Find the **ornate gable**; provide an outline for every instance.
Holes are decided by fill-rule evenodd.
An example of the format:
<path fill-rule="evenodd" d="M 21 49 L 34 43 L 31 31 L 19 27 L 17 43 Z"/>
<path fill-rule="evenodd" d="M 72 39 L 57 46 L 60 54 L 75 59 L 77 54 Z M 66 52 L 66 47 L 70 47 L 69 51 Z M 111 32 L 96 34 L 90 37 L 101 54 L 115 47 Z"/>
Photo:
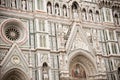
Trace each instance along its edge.
<path fill-rule="evenodd" d="M 21 69 L 23 71 L 28 72 L 29 68 L 28 69 L 28 64 L 25 58 L 25 57 L 20 49 L 16 43 L 14 43 L 8 52 L 1 64 L 2 68 L 1 70 L 2 74 L 4 74 L 11 69 L 16 68 Z"/>
<path fill-rule="evenodd" d="M 89 45 L 88 41 L 86 37 L 86 35 L 80 24 L 74 23 L 73 22 L 73 26 L 68 40 L 66 45 L 66 49 L 68 52 L 69 54 L 69 50 L 70 51 L 78 49 L 82 49 L 89 52 L 92 52 L 92 49 Z"/>

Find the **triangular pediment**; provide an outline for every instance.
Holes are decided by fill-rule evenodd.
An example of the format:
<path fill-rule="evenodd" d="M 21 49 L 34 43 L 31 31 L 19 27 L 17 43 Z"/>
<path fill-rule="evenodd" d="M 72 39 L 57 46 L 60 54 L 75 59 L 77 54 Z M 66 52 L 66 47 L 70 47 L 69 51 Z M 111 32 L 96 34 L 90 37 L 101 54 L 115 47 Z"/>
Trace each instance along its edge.
<path fill-rule="evenodd" d="M 17 68 L 22 70 L 26 72 L 28 72 L 29 68 L 28 70 L 28 64 L 26 60 L 24 55 L 23 54 L 21 50 L 16 43 L 14 43 L 8 52 L 1 64 L 2 68 L 1 71 L 2 69 L 2 73 L 4 73 L 9 70 L 15 68 Z"/>
<path fill-rule="evenodd" d="M 67 42 L 66 47 L 66 51 L 67 49 L 68 53 L 73 50 L 80 49 L 87 51 L 92 53 L 92 50 L 89 44 L 85 33 L 81 25 L 77 23 L 73 23 L 73 24 L 70 35 Z"/>

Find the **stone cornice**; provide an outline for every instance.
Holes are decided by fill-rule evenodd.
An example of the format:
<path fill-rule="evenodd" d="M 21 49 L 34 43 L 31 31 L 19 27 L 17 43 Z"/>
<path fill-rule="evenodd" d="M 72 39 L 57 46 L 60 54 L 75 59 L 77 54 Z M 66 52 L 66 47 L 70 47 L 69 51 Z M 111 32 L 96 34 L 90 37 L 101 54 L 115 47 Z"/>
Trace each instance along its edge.
<path fill-rule="evenodd" d="M 19 18 L 31 19 L 38 18 L 45 20 L 47 20 L 53 22 L 60 23 L 68 25 L 72 25 L 71 24 L 74 20 L 68 17 L 58 16 L 51 14 L 51 15 L 46 13 L 46 12 L 39 10 L 37 10 L 33 12 L 26 11 L 25 13 L 25 11 L 17 10 L 10 9 L 4 8 L 0 8 L 0 14 L 4 16 L 4 15 L 7 16 L 13 16 Z M 118 28 L 113 24 L 115 23 L 105 22 L 104 23 L 102 22 L 97 23 L 97 22 L 81 21 L 83 22 L 77 21 L 82 24 L 86 27 L 87 27 L 88 22 L 89 24 L 89 26 L 93 26 L 93 28 L 115 28 L 113 27 Z"/>
<path fill-rule="evenodd" d="M 101 57 L 110 59 L 111 58 L 120 58 L 120 54 L 112 54 L 106 55 L 100 54 L 96 54 L 97 56 L 101 56 Z"/>
<path fill-rule="evenodd" d="M 9 16 L 13 16 L 17 18 L 21 18 L 32 19 L 33 17 L 33 16 L 32 12 L 26 11 L 17 10 L 6 8 L 1 8 L 0 6 L 0 14 L 2 15 Z"/>

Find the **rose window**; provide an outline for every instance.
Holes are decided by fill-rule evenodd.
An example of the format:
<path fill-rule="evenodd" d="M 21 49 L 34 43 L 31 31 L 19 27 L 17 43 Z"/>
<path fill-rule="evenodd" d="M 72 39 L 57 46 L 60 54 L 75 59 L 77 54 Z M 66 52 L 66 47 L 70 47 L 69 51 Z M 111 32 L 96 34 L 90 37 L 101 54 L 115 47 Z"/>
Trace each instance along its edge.
<path fill-rule="evenodd" d="M 11 18 L 9 19 L 8 19 L 2 22 L 0 28 L 1 31 L 0 32 L 2 40 L 7 43 L 11 44 L 15 42 L 16 43 L 20 44 L 20 45 L 24 44 L 27 40 L 28 36 L 27 38 L 28 34 L 27 31 L 27 27 L 24 26 L 23 22 L 20 22 L 22 21 L 17 19 Z"/>
<path fill-rule="evenodd" d="M 5 34 L 8 39 L 14 41 L 18 39 L 20 35 L 20 33 L 18 29 L 13 26 L 11 26 L 5 30 Z"/>

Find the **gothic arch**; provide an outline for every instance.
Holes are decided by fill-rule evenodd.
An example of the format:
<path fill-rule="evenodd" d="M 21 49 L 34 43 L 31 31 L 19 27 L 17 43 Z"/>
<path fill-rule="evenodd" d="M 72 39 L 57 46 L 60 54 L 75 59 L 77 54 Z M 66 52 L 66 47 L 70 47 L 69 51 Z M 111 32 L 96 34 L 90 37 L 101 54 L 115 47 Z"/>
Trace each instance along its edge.
<path fill-rule="evenodd" d="M 45 80 L 49 80 L 49 67 L 47 63 L 45 61 L 42 66 L 42 79 Z"/>
<path fill-rule="evenodd" d="M 97 70 L 96 65 L 95 58 L 89 54 L 91 53 L 87 51 L 82 49 L 76 49 L 78 50 L 74 50 L 70 52 L 71 53 L 67 55 L 69 55 L 69 65 L 71 61 L 75 56 L 80 55 L 86 56 L 94 65 L 94 66 Z"/>
<path fill-rule="evenodd" d="M 79 5 L 75 0 L 72 4 L 71 8 L 72 12 L 72 18 L 76 19 L 77 18 L 79 17 Z"/>
<path fill-rule="evenodd" d="M 87 20 L 87 16 L 86 9 L 84 8 L 82 8 L 81 13 L 82 11 L 83 20 Z"/>
<path fill-rule="evenodd" d="M 72 4 L 72 10 L 73 8 L 78 9 L 79 7 L 79 5 L 75 0 Z"/>
<path fill-rule="evenodd" d="M 85 76 L 84 78 L 89 80 L 90 77 L 95 75 L 95 74 L 97 70 L 96 65 L 95 58 L 94 58 L 89 54 L 91 53 L 82 49 L 76 49 L 78 50 L 74 50 L 70 52 L 71 53 L 67 55 L 69 55 L 69 67 L 70 75 L 72 70 L 71 71 L 72 68 L 70 67 L 77 63 L 81 65 L 83 67 L 86 74 L 86 78 Z M 71 78 L 71 75 L 70 76 Z"/>
<path fill-rule="evenodd" d="M 88 13 L 89 13 L 89 20 L 92 21 L 93 21 L 93 10 L 91 8 Z"/>
<path fill-rule="evenodd" d="M 55 13 L 56 15 L 60 15 L 60 7 L 58 3 L 55 3 Z"/>
<path fill-rule="evenodd" d="M 14 68 L 8 71 L 3 75 L 2 80 L 13 80 L 11 79 L 20 80 L 30 80 L 26 74 L 21 70 L 17 68 Z"/>
<path fill-rule="evenodd" d="M 62 11 L 63 15 L 63 16 L 67 16 L 67 7 L 65 3 L 62 7 L 63 13 Z"/>
<path fill-rule="evenodd" d="M 119 25 L 120 24 L 119 19 L 119 13 L 118 12 L 114 12 L 113 14 L 113 18 L 114 18 L 115 25 Z"/>
<path fill-rule="evenodd" d="M 99 15 L 100 14 L 98 10 L 96 10 L 95 13 Z"/>
<path fill-rule="evenodd" d="M 48 1 L 47 4 L 47 13 L 52 14 L 52 5 L 50 1 Z"/>
<path fill-rule="evenodd" d="M 98 22 L 100 21 L 100 14 L 99 10 L 95 10 L 95 21 Z"/>

